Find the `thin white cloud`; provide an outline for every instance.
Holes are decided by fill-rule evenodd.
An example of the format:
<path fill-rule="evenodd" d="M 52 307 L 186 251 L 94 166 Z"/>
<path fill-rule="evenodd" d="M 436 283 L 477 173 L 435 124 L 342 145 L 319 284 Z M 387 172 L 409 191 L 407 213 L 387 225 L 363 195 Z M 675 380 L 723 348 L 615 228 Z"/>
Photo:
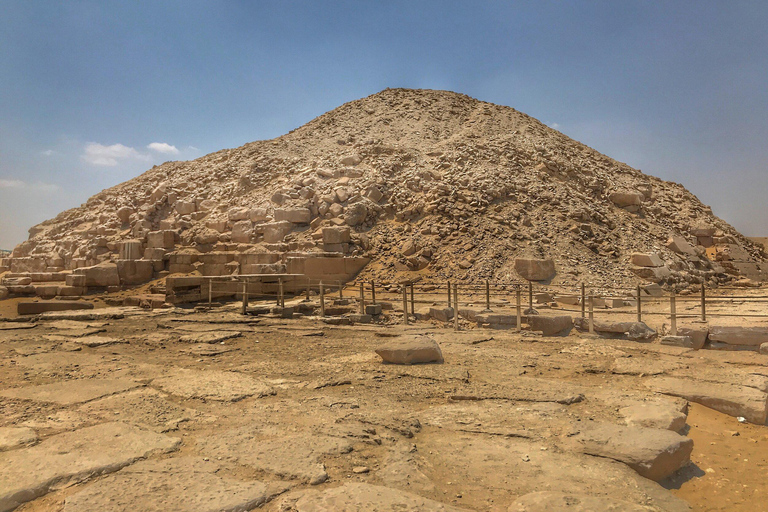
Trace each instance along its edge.
<path fill-rule="evenodd" d="M 51 156 L 56 153 L 56 151 L 49 149 L 48 150 L 42 151 L 41 154 L 47 156 Z"/>
<path fill-rule="evenodd" d="M 200 149 L 194 146 L 190 146 L 192 145 L 188 146 L 188 149 L 194 151 L 200 151 Z"/>
<path fill-rule="evenodd" d="M 549 125 L 552 128 L 556 130 L 559 130 L 560 126 L 558 123 L 553 123 Z"/>
<path fill-rule="evenodd" d="M 97 143 L 88 143 L 85 147 L 84 153 L 80 156 L 82 160 L 93 165 L 113 167 L 118 165 L 118 161 L 130 159 L 149 160 L 148 156 L 138 152 L 136 149 L 118 143 L 108 146 Z"/>
<path fill-rule="evenodd" d="M 164 154 L 171 154 L 175 155 L 179 153 L 179 150 L 174 146 L 164 142 L 153 142 L 148 145 L 147 148 L 153 151 Z"/>
<path fill-rule="evenodd" d="M 0 179 L 0 189 L 21 188 L 25 186 L 24 182 L 20 180 L 4 179 Z"/>
<path fill-rule="evenodd" d="M 28 183 L 21 180 L 13 179 L 0 179 L 0 189 L 12 189 L 21 190 L 21 189 L 39 192 L 54 192 L 59 190 L 59 185 L 48 183 L 38 181 L 33 183 Z"/>

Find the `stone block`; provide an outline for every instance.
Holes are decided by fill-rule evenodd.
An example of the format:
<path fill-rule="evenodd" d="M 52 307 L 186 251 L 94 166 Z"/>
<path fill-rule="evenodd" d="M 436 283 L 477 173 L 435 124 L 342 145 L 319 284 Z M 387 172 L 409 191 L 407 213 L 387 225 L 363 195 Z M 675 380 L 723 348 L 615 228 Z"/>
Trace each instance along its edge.
<path fill-rule="evenodd" d="M 80 310 L 93 309 L 94 305 L 90 302 L 76 301 L 51 300 L 49 301 L 19 302 L 17 305 L 17 313 L 20 315 L 32 315 L 39 314 L 51 311 L 63 311 Z"/>
<path fill-rule="evenodd" d="M 151 280 L 154 273 L 154 265 L 152 261 L 146 260 L 117 260 L 117 271 L 121 284 L 132 285 L 141 284 Z"/>
<path fill-rule="evenodd" d="M 433 340 L 424 338 L 409 340 L 400 340 L 391 342 L 376 349 L 376 353 L 380 356 L 385 363 L 411 365 L 409 364 L 430 363 L 443 363 L 444 360 L 439 345 Z"/>
<path fill-rule="evenodd" d="M 266 223 L 259 226 L 256 228 L 263 234 L 265 243 L 278 243 L 283 241 L 286 235 L 292 231 L 293 227 L 293 223 L 286 221 L 280 221 L 278 222 Z"/>
<path fill-rule="evenodd" d="M 555 316 L 531 315 L 527 317 L 530 330 L 535 331 L 542 332 L 543 335 L 548 336 L 564 333 L 567 333 L 573 326 L 573 320 L 571 316 L 565 315 Z"/>
<path fill-rule="evenodd" d="M 768 343 L 768 328 L 764 327 L 734 327 L 712 326 L 709 329 L 709 340 L 712 342 L 718 342 L 730 345 L 751 346 L 756 348 L 764 343 Z"/>
<path fill-rule="evenodd" d="M 369 304 L 365 306 L 365 312 L 367 315 L 376 316 L 380 315 L 382 312 L 382 305 L 380 304 Z"/>
<path fill-rule="evenodd" d="M 87 290 L 87 287 L 71 286 L 65 285 L 63 286 L 59 286 L 57 295 L 61 297 L 78 297 L 86 294 Z"/>
<path fill-rule="evenodd" d="M 85 275 L 86 282 L 86 286 L 91 287 L 97 287 L 120 286 L 120 277 L 118 271 L 117 265 L 113 263 L 103 263 L 98 265 L 76 269 L 73 274 Z"/>
<path fill-rule="evenodd" d="M 453 319 L 454 313 L 454 309 L 450 307 L 429 307 L 429 313 L 430 317 L 436 320 L 443 322 L 447 322 Z"/>
<path fill-rule="evenodd" d="M 126 240 L 118 243 L 118 253 L 120 259 L 129 260 L 137 260 L 142 257 L 143 245 L 141 241 L 133 239 L 135 240 Z"/>
<path fill-rule="evenodd" d="M 323 244 L 337 244 L 348 243 L 351 241 L 350 234 L 350 227 L 324 227 L 322 231 Z"/>
<path fill-rule="evenodd" d="M 59 285 L 55 284 L 46 284 L 42 285 L 35 285 L 35 294 L 40 297 L 45 298 L 51 298 L 56 297 L 58 293 Z"/>
<path fill-rule="evenodd" d="M 311 214 L 309 208 L 288 208 L 280 209 L 276 208 L 274 211 L 274 218 L 275 222 L 286 221 L 296 224 L 309 224 L 311 218 Z"/>
<path fill-rule="evenodd" d="M 645 196 L 641 192 L 628 191 L 624 192 L 618 191 L 610 194 L 609 198 L 617 207 L 623 208 L 642 205 Z"/>
<path fill-rule="evenodd" d="M 633 253 L 630 258 L 631 264 L 641 267 L 660 267 L 665 264 L 657 254 Z"/>
<path fill-rule="evenodd" d="M 677 253 L 692 256 L 696 256 L 696 252 L 694 247 L 684 238 L 681 236 L 672 235 L 674 236 L 670 236 L 667 242 L 666 247 L 670 250 Z"/>
<path fill-rule="evenodd" d="M 251 220 L 242 220 L 234 223 L 232 229 L 231 238 L 232 242 L 239 243 L 250 243 L 253 232 Z"/>
<path fill-rule="evenodd" d="M 177 200 L 174 206 L 176 210 L 179 215 L 188 215 L 194 213 L 196 210 L 196 201 Z"/>

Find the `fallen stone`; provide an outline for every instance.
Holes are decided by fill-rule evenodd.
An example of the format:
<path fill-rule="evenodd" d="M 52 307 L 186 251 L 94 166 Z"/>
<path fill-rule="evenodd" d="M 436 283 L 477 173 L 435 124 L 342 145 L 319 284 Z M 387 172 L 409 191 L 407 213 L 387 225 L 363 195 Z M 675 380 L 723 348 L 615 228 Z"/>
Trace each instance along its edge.
<path fill-rule="evenodd" d="M 697 350 L 701 348 L 695 346 L 693 338 L 689 336 L 677 336 L 667 335 L 669 336 L 664 336 L 660 339 L 660 343 L 664 345 L 681 347 L 695 349 Z"/>
<path fill-rule="evenodd" d="M 688 416 L 672 403 L 667 404 L 654 402 L 642 403 L 642 402 L 621 408 L 619 412 L 625 419 L 626 424 L 630 426 L 669 430 L 674 432 L 678 432 L 684 428 Z"/>
<path fill-rule="evenodd" d="M 118 419 L 127 423 L 161 432 L 177 429 L 179 423 L 191 420 L 201 415 L 197 411 L 183 407 L 169 400 L 165 394 L 151 388 L 138 388 L 127 392 L 108 396 L 79 405 L 77 411 L 86 415 L 90 418 L 99 418 L 105 421 L 114 421 Z"/>
<path fill-rule="evenodd" d="M 657 254 L 633 253 L 630 258 L 630 262 L 634 265 L 641 267 L 661 267 L 665 264 Z"/>
<path fill-rule="evenodd" d="M 383 512 L 399 512 L 412 511 L 435 512 L 458 512 L 466 510 L 421 497 L 415 494 L 386 487 L 361 483 L 347 483 L 341 486 L 323 491 L 313 491 L 305 493 L 295 504 L 295 511 L 300 512 L 319 512 L 323 511 L 346 512 L 370 511 Z"/>
<path fill-rule="evenodd" d="M 672 236 L 668 239 L 666 247 L 676 253 L 688 255 L 692 256 L 696 256 L 696 252 L 693 246 L 689 243 L 681 236 Z"/>
<path fill-rule="evenodd" d="M 72 340 L 73 342 L 84 346 L 93 348 L 110 345 L 119 344 L 127 344 L 128 340 L 115 338 L 99 336 L 85 336 L 83 337 L 77 337 Z"/>
<path fill-rule="evenodd" d="M 99 475 L 115 472 L 137 460 L 159 452 L 167 453 L 178 448 L 180 440 L 144 430 L 122 423 L 107 423 L 53 436 L 30 448 L 16 450 L 0 454 L 0 512 L 6 512 L 46 494 L 60 483 L 72 484 Z"/>
<path fill-rule="evenodd" d="M 444 361 L 441 350 L 438 344 L 433 340 L 425 338 L 418 338 L 413 340 L 401 341 L 394 341 L 378 348 L 375 351 L 382 359 L 386 363 L 411 365 L 409 364 L 430 363 L 443 363 Z"/>
<path fill-rule="evenodd" d="M 622 192 L 618 191 L 610 194 L 609 198 L 617 207 L 624 208 L 643 205 L 642 204 L 644 197 L 642 193 L 638 192 Z"/>
<path fill-rule="evenodd" d="M 712 326 L 709 329 L 709 340 L 712 342 L 719 342 L 731 345 L 737 345 L 757 347 L 764 343 L 768 343 L 768 328 L 762 327 L 734 327 Z"/>
<path fill-rule="evenodd" d="M 219 343 L 226 340 L 239 337 L 243 334 L 238 331 L 211 331 L 209 332 L 205 332 L 181 336 L 179 340 L 184 343 L 201 344 L 210 344 Z"/>
<path fill-rule="evenodd" d="M 0 322 L 0 331 L 9 330 L 20 330 L 31 329 L 37 326 L 37 324 L 30 322 Z"/>
<path fill-rule="evenodd" d="M 61 405 L 70 405 L 87 402 L 98 398 L 122 392 L 142 386 L 142 384 L 128 379 L 79 379 L 58 382 L 49 384 L 8 389 L 0 391 L 0 396 L 7 398 L 21 399 L 47 403 L 55 403 Z"/>
<path fill-rule="evenodd" d="M 325 482 L 328 477 L 322 462 L 323 457 L 345 454 L 352 451 L 352 443 L 341 438 L 303 433 L 259 441 L 253 438 L 258 434 L 250 428 L 243 428 L 218 433 L 198 441 L 197 448 L 200 453 L 213 457 L 222 457 L 258 470 L 271 473 L 279 477 L 302 481 L 314 485 Z"/>
<path fill-rule="evenodd" d="M 152 387 L 157 387 L 170 394 L 190 398 L 206 399 L 220 401 L 237 401 L 252 396 L 262 397 L 275 394 L 274 389 L 264 383 L 240 373 L 225 371 L 176 369 L 171 371 L 169 375 L 155 379 L 151 383 Z"/>
<path fill-rule="evenodd" d="M 707 328 L 696 328 L 682 327 L 677 329 L 678 336 L 686 336 L 692 338 L 693 348 L 698 350 L 704 347 L 708 339 L 708 334 L 709 332 Z"/>
<path fill-rule="evenodd" d="M 523 278 L 530 281 L 546 281 L 552 278 L 556 273 L 554 261 L 550 259 L 516 258 L 514 265 L 515 271 Z"/>
<path fill-rule="evenodd" d="M 0 452 L 9 450 L 23 446 L 35 443 L 38 439 L 37 435 L 33 429 L 25 427 L 0 427 Z"/>
<path fill-rule="evenodd" d="M 613 498 L 601 497 L 595 497 L 582 494 L 553 491 L 541 491 L 527 494 L 519 498 L 508 507 L 507 512 L 557 512 L 561 511 L 574 512 L 649 512 L 648 507 Z"/>
<path fill-rule="evenodd" d="M 670 377 L 654 377 L 645 382 L 646 386 L 655 391 L 663 394 L 680 397 L 700 404 L 723 413 L 736 417 L 740 416 L 744 417 L 751 423 L 762 425 L 766 423 L 766 408 L 768 397 L 764 392 L 754 388 L 725 383 L 707 382 L 699 380 Z"/>
<path fill-rule="evenodd" d="M 610 458 L 625 463 L 643 477 L 656 481 L 661 480 L 671 475 L 688 463 L 693 449 L 693 441 L 670 430 L 618 425 L 603 423 L 582 428 L 581 432 L 574 438 L 584 453 L 597 456 Z"/>
<path fill-rule="evenodd" d="M 17 305 L 17 313 L 20 315 L 33 315 L 47 312 L 51 312 L 94 309 L 93 303 L 82 301 L 71 301 L 51 300 L 49 301 L 19 302 Z"/>
<path fill-rule="evenodd" d="M 85 286 L 92 287 L 97 287 L 120 286 L 120 280 L 117 265 L 114 263 L 103 263 L 95 266 L 79 268 L 74 270 L 74 274 L 85 276 Z"/>
<path fill-rule="evenodd" d="M 443 322 L 447 322 L 453 319 L 454 313 L 453 308 L 449 307 L 429 307 L 429 316 L 434 319 Z"/>
<path fill-rule="evenodd" d="M 543 335 L 548 336 L 564 333 L 566 334 L 573 326 L 573 321 L 572 317 L 568 315 L 554 316 L 532 315 L 528 317 L 529 330 L 542 332 Z"/>
<path fill-rule="evenodd" d="M 244 481 L 217 474 L 221 469 L 216 463 L 195 457 L 183 457 L 166 460 L 150 460 L 142 461 L 97 481 L 83 490 L 67 498 L 65 502 L 64 512 L 101 512 L 106 510 L 147 511 L 210 512 L 251 510 L 264 504 L 268 500 L 267 486 L 259 481 Z"/>
<path fill-rule="evenodd" d="M 203 343 L 201 344 L 195 344 L 190 346 L 187 350 L 188 353 L 199 356 L 214 356 L 237 350 L 237 349 L 231 346 L 226 346 L 218 344 L 213 344 Z"/>
<path fill-rule="evenodd" d="M 382 312 L 382 305 L 380 304 L 370 304 L 365 306 L 365 312 L 367 315 L 376 316 L 380 315 Z"/>
<path fill-rule="evenodd" d="M 652 329 L 643 322 L 599 322 L 595 321 L 593 323 L 595 332 L 601 333 L 623 335 L 630 339 L 637 340 L 648 340 L 652 338 L 656 335 L 656 331 Z M 589 329 L 588 318 L 578 318 L 573 321 L 576 328 L 585 331 Z"/>

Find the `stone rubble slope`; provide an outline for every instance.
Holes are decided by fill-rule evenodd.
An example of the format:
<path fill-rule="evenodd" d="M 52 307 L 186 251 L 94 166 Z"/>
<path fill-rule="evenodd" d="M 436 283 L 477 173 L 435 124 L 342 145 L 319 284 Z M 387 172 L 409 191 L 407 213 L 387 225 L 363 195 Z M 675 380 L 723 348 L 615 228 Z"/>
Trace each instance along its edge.
<path fill-rule="evenodd" d="M 84 203 L 30 229 L 30 239 L 15 248 L 11 257 L 0 261 L 0 271 L 24 268 L 13 261 L 29 260 L 37 272 L 71 270 L 119 260 L 133 262 L 118 268 L 119 273 L 89 277 L 87 286 L 129 284 L 172 273 L 200 270 L 205 274 L 250 273 L 281 261 L 242 257 L 211 259 L 210 253 L 283 255 L 291 253 L 332 254 L 373 258 L 362 272 L 362 277 L 391 280 L 418 275 L 431 279 L 519 281 L 515 258 L 532 257 L 555 261 L 554 283 L 634 286 L 639 282 L 657 282 L 681 291 L 699 284 L 717 285 L 743 275 L 758 280 L 766 257 L 764 248 L 745 238 L 681 185 L 650 176 L 606 156 L 516 110 L 448 91 L 387 89 L 377 94 L 347 103 L 276 139 L 254 142 L 185 162 L 166 162 L 133 179 L 97 194 Z M 66 293 L 75 293 L 86 281 L 71 278 Z M 135 241 L 137 254 L 131 256 L 126 241 Z"/>

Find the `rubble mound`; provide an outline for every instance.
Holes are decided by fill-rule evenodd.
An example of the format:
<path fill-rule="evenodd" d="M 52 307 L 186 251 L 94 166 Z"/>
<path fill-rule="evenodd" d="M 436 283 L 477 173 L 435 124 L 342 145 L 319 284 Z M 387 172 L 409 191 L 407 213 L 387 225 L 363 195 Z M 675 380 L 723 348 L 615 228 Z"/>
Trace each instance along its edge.
<path fill-rule="evenodd" d="M 97 194 L 84 203 L 30 229 L 29 239 L 15 248 L 10 258 L 0 259 L 0 272 L 70 272 L 87 276 L 67 278 L 67 291 L 76 294 L 85 287 L 135 284 L 173 273 L 198 273 L 205 275 L 292 273 L 316 277 L 348 278 L 361 271 L 365 279 L 394 280 L 420 276 L 428 280 L 493 280 L 506 283 L 528 277 L 558 284 L 632 285 L 651 281 L 679 291 L 705 283 L 711 287 L 741 276 L 760 280 L 766 250 L 743 236 L 681 185 L 658 179 L 610 158 L 516 110 L 448 91 L 390 89 L 343 105 L 276 139 L 254 142 L 185 162 L 166 162 L 133 179 Z"/>

